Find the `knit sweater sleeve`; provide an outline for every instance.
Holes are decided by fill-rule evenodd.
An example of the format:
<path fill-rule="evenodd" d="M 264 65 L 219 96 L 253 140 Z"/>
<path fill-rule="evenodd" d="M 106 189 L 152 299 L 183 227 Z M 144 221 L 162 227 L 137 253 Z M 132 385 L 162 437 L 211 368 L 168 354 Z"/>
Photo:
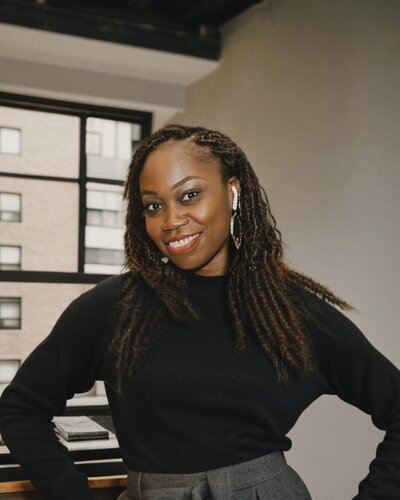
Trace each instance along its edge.
<path fill-rule="evenodd" d="M 317 342 L 319 346 L 318 365 L 326 384 L 326 393 L 335 394 L 343 400 L 370 415 L 373 423 L 377 428 L 386 431 L 384 438 L 377 447 L 376 454 L 370 465 L 368 474 L 359 484 L 358 493 L 352 500 L 398 500 L 400 496 L 400 370 L 372 345 L 354 323 L 335 308 L 321 299 L 314 296 L 313 301 L 318 301 L 322 319 L 324 323 L 332 333 L 332 336 L 319 332 Z"/>
<path fill-rule="evenodd" d="M 94 498 L 88 486 L 87 476 L 77 471 L 72 460 L 69 456 L 66 447 L 61 444 L 54 433 L 53 416 L 62 414 L 66 406 L 66 400 L 72 398 L 74 394 L 89 391 L 96 379 L 100 378 L 102 351 L 102 332 L 107 308 L 101 291 L 104 287 L 98 285 L 73 301 L 61 315 L 51 332 L 25 360 L 11 383 L 4 391 L 0 400 L 0 433 L 15 459 L 22 467 L 36 488 L 45 494 L 47 498 L 62 500 L 84 500 Z"/>

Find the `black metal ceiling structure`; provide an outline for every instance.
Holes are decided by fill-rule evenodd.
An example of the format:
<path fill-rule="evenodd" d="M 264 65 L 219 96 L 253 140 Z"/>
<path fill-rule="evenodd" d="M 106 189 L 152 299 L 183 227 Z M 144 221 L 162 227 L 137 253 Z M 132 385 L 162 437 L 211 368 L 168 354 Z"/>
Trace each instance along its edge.
<path fill-rule="evenodd" d="M 220 26 L 247 9 L 263 0 L 113 0 L 0 0 L 0 22 L 100 40 L 217 60 L 220 56 L 221 48 Z"/>

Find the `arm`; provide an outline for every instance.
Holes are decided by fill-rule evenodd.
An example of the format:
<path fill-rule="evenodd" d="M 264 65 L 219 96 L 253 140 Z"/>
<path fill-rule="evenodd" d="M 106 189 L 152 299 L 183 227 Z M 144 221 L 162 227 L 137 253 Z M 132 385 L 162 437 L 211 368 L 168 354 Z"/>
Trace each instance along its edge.
<path fill-rule="evenodd" d="M 62 414 L 66 405 L 66 400 L 72 398 L 75 393 L 88 391 L 98 377 L 101 362 L 102 346 L 101 330 L 104 330 L 105 308 L 97 287 L 82 295 L 71 303 L 61 316 L 48 337 L 34 350 L 21 366 L 14 379 L 4 392 L 0 400 L 0 432 L 13 455 L 27 473 L 35 487 L 49 498 L 60 500 L 84 500 L 93 498 L 85 475 L 77 471 L 66 449 L 56 437 L 51 419 L 56 415 Z"/>
<path fill-rule="evenodd" d="M 376 455 L 370 466 L 370 473 L 360 482 L 358 494 L 352 500 L 395 500 L 400 498 L 400 371 L 368 341 L 354 323 L 329 304 L 315 297 L 311 300 L 318 301 L 324 323 L 336 336 L 332 336 L 318 332 L 319 338 L 315 340 L 318 345 L 318 365 L 327 386 L 327 393 L 335 394 L 343 400 L 370 415 L 375 426 L 380 429 L 386 431 L 383 441 L 378 445 Z"/>

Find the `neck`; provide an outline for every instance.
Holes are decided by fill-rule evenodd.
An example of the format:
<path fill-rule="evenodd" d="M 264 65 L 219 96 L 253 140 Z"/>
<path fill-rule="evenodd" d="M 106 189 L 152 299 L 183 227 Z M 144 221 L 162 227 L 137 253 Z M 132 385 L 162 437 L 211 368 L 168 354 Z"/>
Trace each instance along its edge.
<path fill-rule="evenodd" d="M 187 282 L 188 290 L 188 295 L 193 296 L 197 296 L 213 298 L 222 297 L 224 294 L 226 288 L 227 276 L 225 275 L 214 275 L 210 276 L 206 275 L 201 275 L 191 272 L 185 272 Z"/>

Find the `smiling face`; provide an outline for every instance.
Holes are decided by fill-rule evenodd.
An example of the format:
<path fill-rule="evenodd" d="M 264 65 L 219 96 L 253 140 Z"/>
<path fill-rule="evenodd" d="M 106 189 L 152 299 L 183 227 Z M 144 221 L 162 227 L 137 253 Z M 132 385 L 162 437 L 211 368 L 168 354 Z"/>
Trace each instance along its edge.
<path fill-rule="evenodd" d="M 144 209 L 146 230 L 151 239 L 163 255 L 167 257 L 179 268 L 205 275 L 221 275 L 226 273 L 229 261 L 230 222 L 233 198 L 232 185 L 239 191 L 239 183 L 236 177 L 232 177 L 227 180 L 223 180 L 222 169 L 218 159 L 205 161 L 200 155 L 192 154 L 196 147 L 200 153 L 203 148 L 184 141 L 170 141 L 160 146 L 148 156 L 140 175 L 139 184 Z"/>

